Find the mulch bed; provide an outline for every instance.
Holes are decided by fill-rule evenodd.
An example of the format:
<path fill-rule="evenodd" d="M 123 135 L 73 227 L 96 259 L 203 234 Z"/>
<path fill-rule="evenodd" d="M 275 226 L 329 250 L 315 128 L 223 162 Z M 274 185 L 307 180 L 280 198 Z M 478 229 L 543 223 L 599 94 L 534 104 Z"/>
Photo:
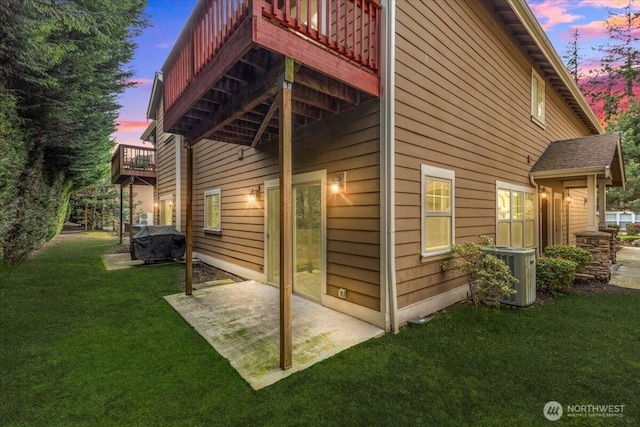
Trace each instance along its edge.
<path fill-rule="evenodd" d="M 192 266 L 192 283 L 197 284 L 211 281 L 229 279 L 235 282 L 241 282 L 247 280 L 245 279 L 201 262 L 194 262 Z M 179 280 L 184 288 L 185 283 L 185 269 L 183 265 Z"/>
<path fill-rule="evenodd" d="M 631 294 L 640 292 L 640 290 L 636 289 L 625 288 L 609 284 L 604 284 L 596 280 L 582 279 L 577 279 L 573 284 L 569 292 L 570 293 L 595 295 L 618 294 Z M 538 290 L 536 296 L 537 298 L 536 303 L 543 303 L 554 298 L 554 295 L 550 293 L 544 292 Z"/>

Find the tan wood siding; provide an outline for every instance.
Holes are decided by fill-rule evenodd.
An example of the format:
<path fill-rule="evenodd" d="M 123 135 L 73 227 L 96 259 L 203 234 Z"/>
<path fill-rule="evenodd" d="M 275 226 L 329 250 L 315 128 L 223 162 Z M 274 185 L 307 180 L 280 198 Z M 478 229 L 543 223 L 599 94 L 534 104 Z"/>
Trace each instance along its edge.
<path fill-rule="evenodd" d="M 500 20 L 484 3 L 459 0 L 420 2 L 397 2 L 396 45 L 396 255 L 398 294 L 398 306 L 402 308 L 460 285 L 460 280 L 440 270 L 441 259 L 423 261 L 420 256 L 421 220 L 420 193 L 421 163 L 455 171 L 456 187 L 455 232 L 457 241 L 476 240 L 478 235 L 485 234 L 495 238 L 495 182 L 499 180 L 529 187 L 528 172 L 550 141 L 587 135 L 588 131 L 547 82 L 546 89 L 546 126 L 544 130 L 530 119 L 531 70 L 534 64 L 503 29 Z"/>
<path fill-rule="evenodd" d="M 376 310 L 380 310 L 380 266 L 379 229 L 380 225 L 379 140 L 379 106 L 377 101 L 372 101 L 357 108 L 304 129 L 300 134 L 294 134 L 293 155 L 294 174 L 326 169 L 328 183 L 336 172 L 347 171 L 347 192 L 343 195 L 333 195 L 327 190 L 326 210 L 327 294 L 337 297 L 338 287 L 347 289 L 348 301 Z M 265 195 L 264 181 L 278 178 L 277 146 L 273 144 L 252 149 L 244 148 L 242 160 L 238 158 L 239 145 L 203 140 L 194 146 L 194 250 L 219 259 L 259 272 L 264 272 L 264 209 Z M 222 233 L 216 234 L 204 232 L 204 191 L 216 188 L 221 188 L 222 216 Z M 260 201 L 252 205 L 247 198 L 251 188 L 261 185 Z"/>
<path fill-rule="evenodd" d="M 156 151 L 157 172 L 156 187 L 156 200 L 160 200 L 161 197 L 171 195 L 176 198 L 176 168 L 175 147 L 176 139 L 174 135 L 162 132 L 163 126 L 163 105 L 161 100 L 156 115 L 156 141 L 155 145 Z M 176 226 L 175 203 L 174 204 L 172 219 L 172 224 Z M 155 223 L 159 223 L 159 210 L 156 208 L 155 219 Z"/>

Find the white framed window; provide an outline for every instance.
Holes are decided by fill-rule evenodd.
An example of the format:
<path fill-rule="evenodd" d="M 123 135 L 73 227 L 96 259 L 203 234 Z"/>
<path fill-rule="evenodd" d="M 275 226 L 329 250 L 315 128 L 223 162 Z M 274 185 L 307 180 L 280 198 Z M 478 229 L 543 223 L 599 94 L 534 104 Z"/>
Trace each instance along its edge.
<path fill-rule="evenodd" d="M 159 205 L 159 225 L 172 225 L 173 215 L 173 195 L 171 194 L 160 196 Z"/>
<path fill-rule="evenodd" d="M 219 187 L 215 189 L 207 190 L 204 194 L 204 215 L 205 219 L 204 230 L 221 232 L 221 191 Z"/>
<path fill-rule="evenodd" d="M 455 238 L 455 219 L 454 215 L 455 209 L 455 171 L 422 164 L 421 169 L 422 178 L 421 183 L 421 232 L 422 256 L 424 257 L 449 253 Z"/>
<path fill-rule="evenodd" d="M 535 189 L 533 188 L 496 181 L 496 212 L 497 218 L 496 241 L 496 246 L 513 247 L 535 247 Z"/>
<path fill-rule="evenodd" d="M 545 81 L 536 71 L 532 69 L 531 88 L 531 116 L 532 120 L 541 126 L 545 126 Z"/>

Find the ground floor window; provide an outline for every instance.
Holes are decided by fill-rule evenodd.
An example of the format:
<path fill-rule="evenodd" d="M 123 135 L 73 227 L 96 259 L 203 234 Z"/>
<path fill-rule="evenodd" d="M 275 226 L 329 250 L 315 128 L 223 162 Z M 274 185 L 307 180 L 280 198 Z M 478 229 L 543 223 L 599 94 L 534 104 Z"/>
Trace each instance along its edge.
<path fill-rule="evenodd" d="M 535 244 L 535 189 L 527 187 L 510 184 L 498 181 L 497 184 L 497 228 L 496 245 L 510 247 L 533 247 Z"/>
<path fill-rule="evenodd" d="M 214 231 L 221 231 L 221 192 L 220 188 L 205 191 L 205 198 L 204 202 L 205 210 L 205 230 Z"/>
<path fill-rule="evenodd" d="M 454 203 L 455 175 L 454 171 L 427 165 L 421 165 L 422 176 L 421 190 L 422 228 L 422 256 L 431 256 L 449 252 L 454 241 Z"/>
<path fill-rule="evenodd" d="M 165 195 L 160 197 L 159 206 L 159 225 L 172 225 L 173 215 L 173 195 Z"/>

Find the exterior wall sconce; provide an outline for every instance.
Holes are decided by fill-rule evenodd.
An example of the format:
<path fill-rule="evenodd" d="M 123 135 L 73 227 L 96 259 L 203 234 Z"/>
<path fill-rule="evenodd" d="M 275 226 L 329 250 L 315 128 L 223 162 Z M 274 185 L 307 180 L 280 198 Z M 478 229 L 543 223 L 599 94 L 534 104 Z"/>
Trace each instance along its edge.
<path fill-rule="evenodd" d="M 344 172 L 339 172 L 335 173 L 332 179 L 331 184 L 331 190 L 332 194 L 337 194 L 346 192 L 346 172 L 342 171 Z"/>
<path fill-rule="evenodd" d="M 546 187 L 540 187 L 540 192 L 541 198 L 546 199 L 548 196 L 548 192 Z"/>
<path fill-rule="evenodd" d="M 571 203 L 572 201 L 572 196 L 570 194 L 570 190 L 567 190 L 567 193 L 565 197 L 565 201 L 568 203 Z"/>
<path fill-rule="evenodd" d="M 248 196 L 248 201 L 252 203 L 254 203 L 258 200 L 260 199 L 260 184 L 256 186 L 251 188 L 250 192 Z"/>

